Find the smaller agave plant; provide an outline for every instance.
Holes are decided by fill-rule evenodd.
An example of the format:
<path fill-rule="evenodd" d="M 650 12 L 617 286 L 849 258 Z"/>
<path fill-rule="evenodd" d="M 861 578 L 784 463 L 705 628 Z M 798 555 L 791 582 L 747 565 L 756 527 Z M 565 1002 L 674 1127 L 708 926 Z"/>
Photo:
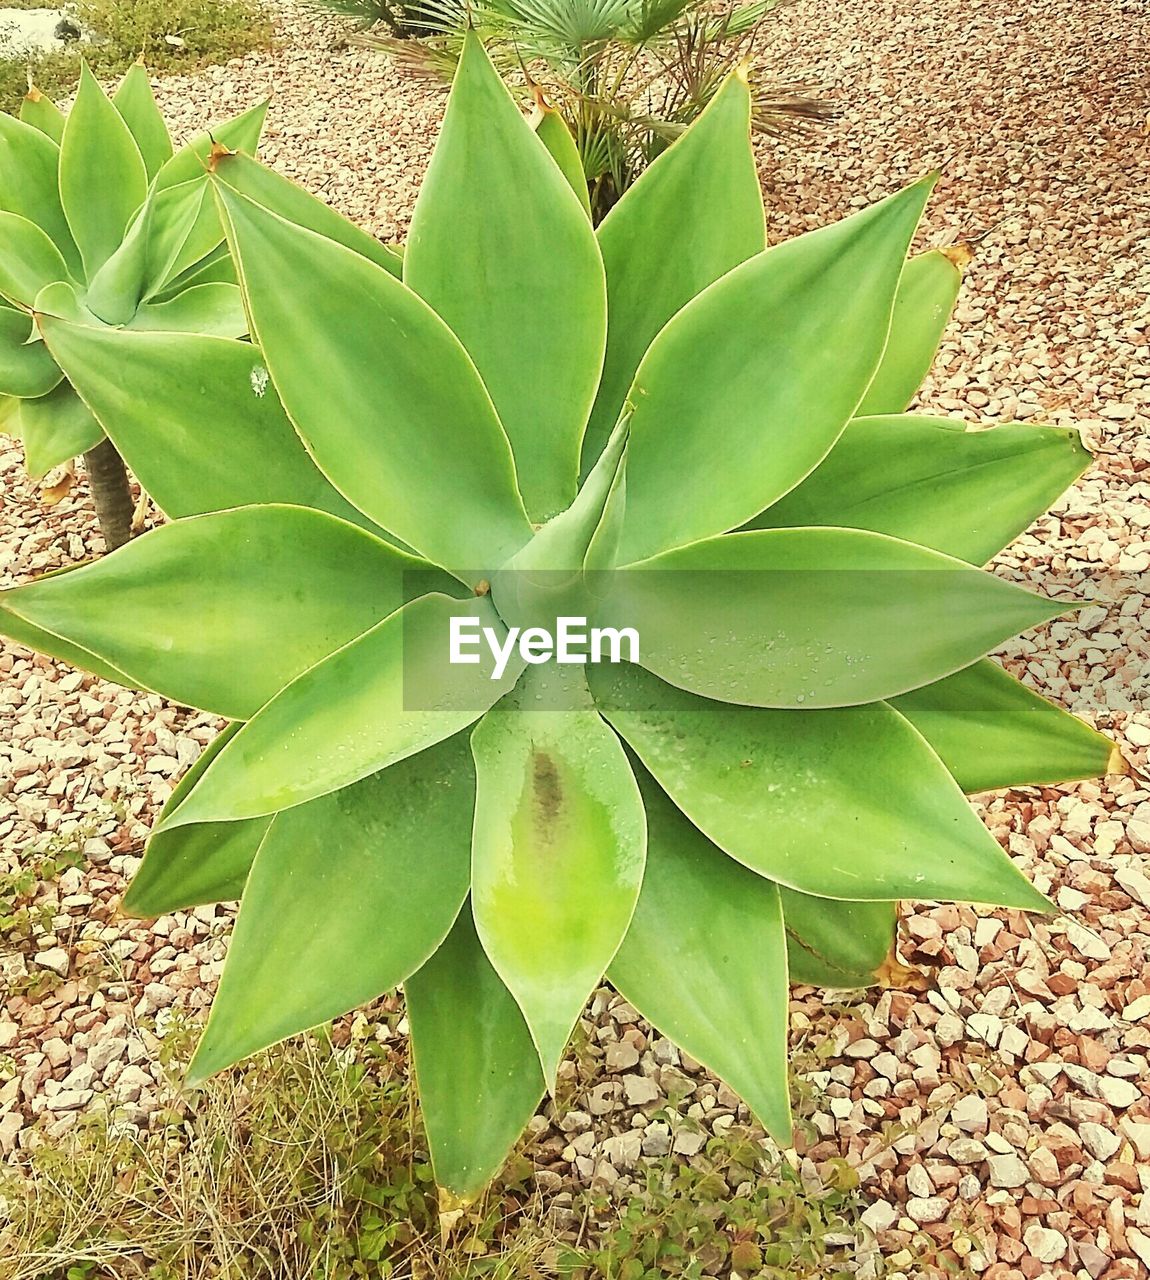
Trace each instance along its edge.
<path fill-rule="evenodd" d="M 691 128 L 648 169 L 596 230 L 563 170 L 520 112 L 475 38 L 468 38 L 402 259 L 251 159 L 216 149 L 212 177 L 255 341 L 107 328 L 62 307 L 37 310 L 38 332 L 106 429 L 188 513 L 100 561 L 4 593 L 0 622 L 9 635 L 105 676 L 226 717 L 229 725 L 171 795 L 123 905 L 141 915 L 242 898 L 220 988 L 190 1071 L 191 1082 L 403 984 L 427 1140 L 446 1204 L 475 1196 L 494 1175 L 548 1089 L 588 996 L 605 977 L 651 1023 L 726 1080 L 781 1143 L 791 1135 L 786 1055 L 788 982 L 862 987 L 889 975 L 899 898 L 954 899 L 1040 911 L 1050 907 L 978 820 L 963 792 L 1091 776 L 1115 763 L 1108 739 L 1025 688 L 985 656 L 1006 639 L 1067 609 L 981 569 L 1089 464 L 1075 431 L 1017 423 L 986 431 L 904 412 L 933 356 L 959 283 L 953 254 L 907 256 L 933 177 L 841 222 L 768 249 L 751 144 L 749 86 L 734 74 Z M 544 663 L 525 638 L 572 615 L 639 636 L 639 649 L 597 665 Z M 491 647 L 450 662 L 452 635 L 483 628 Z M 146 419 L 163 401 L 169 428 L 161 446 Z"/>
<path fill-rule="evenodd" d="M 143 65 L 137 62 L 109 98 L 84 64 L 74 105 L 66 115 L 37 89 L 31 87 L 17 118 L 0 113 L 0 417 L 4 429 L 23 438 L 27 470 L 34 479 L 82 454 L 86 458 L 101 526 L 109 549 L 128 540 L 132 508 L 122 461 L 44 343 L 32 317 L 37 307 L 50 306 L 89 323 L 142 331 L 190 331 L 231 336 L 246 334 L 247 324 L 216 208 L 204 179 L 211 139 L 206 133 L 175 151 Z M 263 104 L 215 130 L 215 137 L 237 150 L 255 151 L 267 105 Z"/>

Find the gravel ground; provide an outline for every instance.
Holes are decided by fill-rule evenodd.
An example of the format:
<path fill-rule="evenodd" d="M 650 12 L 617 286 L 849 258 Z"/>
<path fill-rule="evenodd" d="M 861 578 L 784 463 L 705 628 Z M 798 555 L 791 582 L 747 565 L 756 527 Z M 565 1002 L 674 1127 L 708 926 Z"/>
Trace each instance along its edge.
<path fill-rule="evenodd" d="M 924 236 L 932 244 L 986 234 L 922 404 L 975 421 L 1036 418 L 1082 425 L 1098 459 L 1078 487 L 999 559 L 1003 574 L 1092 599 L 1078 619 L 1012 645 L 1003 658 L 1017 674 L 1116 737 L 1133 772 L 1074 787 L 1022 789 L 980 798 L 978 808 L 1003 845 L 1068 914 L 1050 921 L 950 905 L 907 907 L 902 956 L 930 972 L 929 991 L 871 992 L 832 1003 L 801 987 L 793 993 L 794 1036 L 834 1048 L 805 1081 L 815 1100 L 813 1131 L 793 1157 L 811 1177 L 838 1155 L 857 1167 L 870 1205 L 853 1263 L 862 1277 L 884 1270 L 924 1277 L 947 1265 L 995 1280 L 1143 1277 L 1150 1269 L 1150 881 L 1140 863 L 1150 847 L 1147 596 L 1150 592 L 1150 245 L 1146 8 L 1127 0 L 1052 0 L 1031 11 L 1003 0 L 941 0 L 912 10 L 881 0 L 864 7 L 800 1 L 781 16 L 770 43 L 786 76 L 810 75 L 844 108 L 838 126 L 816 145 L 762 144 L 774 239 L 842 215 L 938 164 L 945 169 Z M 11 994 L 0 1017 L 0 1074 L 1 1156 L 20 1163 L 37 1133 L 66 1130 L 102 1094 L 144 1126 L 161 1099 L 153 1027 L 171 1006 L 204 1009 L 221 966 L 231 909 L 208 907 L 139 927 L 115 915 L 151 815 L 215 730 L 213 719 L 105 685 L 13 646 L 0 658 L 0 834 L 9 864 L 23 851 L 81 843 L 88 862 L 43 891 L 44 927 L 1 962 Z M 385 238 L 402 236 L 442 109 L 443 93 L 396 79 L 381 57 L 342 46 L 332 25 L 292 16 L 281 21 L 282 49 L 161 85 L 161 104 L 181 128 L 195 128 L 275 88 L 265 157 Z M 589 1053 L 603 1058 L 596 1082 L 555 1125 L 541 1118 L 535 1154 L 560 1229 L 572 1185 L 592 1183 L 626 1195 L 644 1157 L 672 1149 L 686 1159 L 745 1113 L 735 1099 L 604 991 L 588 1011 Z M 94 550 L 83 483 L 48 511 L 20 474 L 17 449 L 0 448 L 1 570 L 15 582 Z M 681 1129 L 647 1118 L 683 1091 Z"/>

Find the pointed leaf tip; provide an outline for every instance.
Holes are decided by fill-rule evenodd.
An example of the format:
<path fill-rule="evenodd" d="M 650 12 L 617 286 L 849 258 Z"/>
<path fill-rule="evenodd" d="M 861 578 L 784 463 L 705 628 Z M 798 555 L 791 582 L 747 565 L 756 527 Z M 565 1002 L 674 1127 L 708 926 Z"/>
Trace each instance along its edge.
<path fill-rule="evenodd" d="M 212 138 L 206 165 L 207 173 L 216 174 L 220 161 L 228 157 L 232 157 L 238 154 L 236 150 L 232 149 Z"/>
<path fill-rule="evenodd" d="M 961 272 L 974 260 L 975 254 L 974 247 L 968 242 L 963 241 L 949 246 L 943 247 L 939 250 L 955 268 Z"/>

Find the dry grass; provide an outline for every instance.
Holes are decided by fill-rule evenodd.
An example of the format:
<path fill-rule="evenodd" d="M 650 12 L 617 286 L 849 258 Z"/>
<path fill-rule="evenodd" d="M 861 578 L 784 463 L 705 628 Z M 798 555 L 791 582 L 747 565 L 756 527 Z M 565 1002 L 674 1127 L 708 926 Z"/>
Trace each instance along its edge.
<path fill-rule="evenodd" d="M 5 1280 L 228 1280 L 251 1277 L 304 1280 L 377 1274 L 427 1279 L 475 1274 L 475 1243 L 442 1247 L 431 1171 L 419 1146 L 413 1096 L 383 1049 L 372 1041 L 341 1051 L 325 1035 L 304 1036 L 214 1080 L 192 1098 L 181 1097 L 171 1080 L 171 1111 L 148 1133 L 106 1114 L 92 1113 L 65 1140 L 39 1145 L 28 1168 L 1 1176 L 0 1276 Z M 553 1241 L 535 1231 L 507 1241 L 506 1255 L 482 1275 L 527 1277 Z M 471 1216 L 494 1244 L 503 1206 L 484 1203 Z M 188 1029 L 178 1025 L 168 1031 L 165 1056 L 170 1065 L 183 1058 Z M 533 1197 L 527 1192 L 515 1216 Z"/>

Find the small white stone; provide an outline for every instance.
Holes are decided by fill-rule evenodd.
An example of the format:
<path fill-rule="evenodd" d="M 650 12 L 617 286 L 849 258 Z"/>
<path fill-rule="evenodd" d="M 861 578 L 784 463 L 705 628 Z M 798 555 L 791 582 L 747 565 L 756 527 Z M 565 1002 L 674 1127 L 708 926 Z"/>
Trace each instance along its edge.
<path fill-rule="evenodd" d="M 80 1109 L 92 1099 L 94 1092 L 90 1089 L 85 1090 L 63 1090 L 48 1098 L 45 1105 L 48 1110 L 55 1111 L 67 1111 Z"/>
<path fill-rule="evenodd" d="M 968 1094 L 957 1101 L 951 1109 L 950 1119 L 957 1127 L 967 1133 L 977 1134 L 986 1132 L 988 1128 L 988 1109 L 985 1099 L 977 1094 Z"/>
<path fill-rule="evenodd" d="M 1150 1268 L 1150 1236 L 1135 1228 L 1128 1227 L 1125 1234 L 1128 1244 L 1146 1268 Z"/>
<path fill-rule="evenodd" d="M 1144 995 L 1126 1005 L 1122 1012 L 1122 1017 L 1129 1022 L 1136 1022 L 1150 1015 L 1150 995 Z"/>
<path fill-rule="evenodd" d="M 1022 1028 L 1014 1025 L 1007 1025 L 1003 1030 L 998 1046 L 1001 1051 L 1010 1054 L 1016 1058 L 1020 1058 L 1024 1056 L 1030 1043 L 1030 1038 Z"/>
<path fill-rule="evenodd" d="M 1011 1189 L 1023 1186 L 1029 1179 L 1029 1172 L 1023 1161 L 1015 1154 L 990 1156 L 988 1162 L 991 1186 L 998 1188 Z"/>
<path fill-rule="evenodd" d="M 1066 935 L 1073 947 L 1082 955 L 1087 958 L 1102 961 L 1110 959 L 1112 954 L 1110 949 L 1097 935 L 1083 927 L 1075 921 L 1071 920 L 1067 925 Z"/>
<path fill-rule="evenodd" d="M 978 1163 L 986 1159 L 988 1153 L 984 1144 L 973 1138 L 955 1138 L 950 1143 L 947 1149 L 947 1154 L 952 1161 L 959 1164 L 973 1164 Z"/>
<path fill-rule="evenodd" d="M 1003 1024 L 1001 1018 L 981 1011 L 970 1015 L 966 1022 L 971 1033 L 991 1046 L 997 1045 Z"/>
<path fill-rule="evenodd" d="M 893 1083 L 897 1081 L 899 1073 L 899 1060 L 892 1054 L 887 1052 L 876 1055 L 871 1061 L 871 1065 L 877 1073 Z"/>
<path fill-rule="evenodd" d="M 68 954 L 62 947 L 54 947 L 34 955 L 34 962 L 42 968 L 55 973 L 62 978 L 67 978 L 70 966 Z"/>
<path fill-rule="evenodd" d="M 1150 879 L 1134 867 L 1123 867 L 1116 870 L 1115 877 L 1119 885 L 1133 898 L 1145 906 L 1150 907 Z M 1147 817 L 1145 838 L 1138 841 L 1147 846 L 1139 852 L 1150 852 L 1150 812 Z M 1127 826 L 1127 835 L 1130 836 L 1131 828 L 1134 824 L 1133 819 Z M 1150 807 L 1146 805 L 1140 805 L 1139 810 Z M 1134 840 L 1131 836 L 1131 843 L 1134 844 Z"/>
<path fill-rule="evenodd" d="M 935 1190 L 932 1180 L 922 1164 L 914 1163 L 908 1171 L 906 1177 L 906 1186 L 910 1196 L 922 1199 L 931 1197 Z"/>
<path fill-rule="evenodd" d="M 1116 1152 L 1121 1144 L 1121 1137 L 1112 1130 L 1094 1122 L 1083 1122 L 1078 1129 L 1079 1135 L 1090 1154 L 1100 1161 L 1106 1161 Z"/>
<path fill-rule="evenodd" d="M 706 1143 L 706 1134 L 686 1129 L 681 1129 L 675 1134 L 672 1146 L 672 1150 L 677 1154 L 692 1156 L 698 1153 Z"/>
<path fill-rule="evenodd" d="M 1003 927 L 1003 922 L 996 918 L 988 917 L 979 919 L 976 925 L 974 935 L 974 946 L 979 949 L 991 944 Z"/>
<path fill-rule="evenodd" d="M 87 1052 L 86 1059 L 87 1064 L 97 1073 L 102 1074 L 112 1063 L 121 1059 L 127 1052 L 128 1044 L 126 1039 L 118 1037 L 111 1036 L 103 1039 L 90 1046 Z"/>
<path fill-rule="evenodd" d="M 1109 1105 L 1116 1108 L 1123 1109 L 1132 1105 L 1142 1097 L 1140 1089 L 1131 1081 L 1107 1075 L 1100 1078 L 1098 1088 L 1098 1096 Z"/>
<path fill-rule="evenodd" d="M 917 1224 L 924 1225 L 939 1222 L 947 1215 L 949 1208 L 949 1201 L 941 1196 L 933 1196 L 925 1198 L 915 1197 L 910 1198 L 907 1203 L 907 1213 Z"/>
<path fill-rule="evenodd" d="M 630 1169 L 636 1164 L 641 1153 L 644 1130 L 632 1129 L 606 1139 L 602 1145 L 603 1155 L 618 1169 Z"/>
<path fill-rule="evenodd" d="M 889 1202 L 880 1199 L 873 1201 L 860 1216 L 860 1221 L 873 1232 L 877 1234 L 887 1231 L 896 1223 L 899 1217 L 899 1213 Z"/>
<path fill-rule="evenodd" d="M 1034 1224 L 1027 1228 L 1023 1236 L 1023 1242 L 1030 1253 L 1037 1261 L 1044 1263 L 1053 1263 L 1064 1257 L 1068 1246 L 1065 1237 L 1057 1231 Z"/>
<path fill-rule="evenodd" d="M 1123 1119 L 1121 1126 L 1122 1133 L 1131 1143 L 1141 1161 L 1146 1162 L 1150 1161 L 1150 1123 L 1136 1122 L 1129 1119 Z"/>
<path fill-rule="evenodd" d="M 669 1154 L 671 1143 L 669 1126 L 663 1122 L 655 1122 L 650 1124 L 643 1130 L 642 1153 L 650 1157 L 659 1157 Z"/>
<path fill-rule="evenodd" d="M 608 1046 L 605 1055 L 605 1065 L 608 1071 L 627 1071 L 637 1065 L 640 1057 L 639 1052 L 629 1041 L 623 1040 Z"/>
<path fill-rule="evenodd" d="M 644 1076 L 632 1074 L 623 1077 L 624 1090 L 627 1103 L 632 1106 L 640 1107 L 648 1105 L 656 1101 L 662 1096 L 658 1088 L 653 1081 Z"/>
<path fill-rule="evenodd" d="M 935 1038 L 942 1047 L 950 1047 L 964 1039 L 965 1029 L 961 1019 L 953 1014 L 948 1013 L 942 1015 L 937 1021 L 934 1028 Z"/>
<path fill-rule="evenodd" d="M 982 1195 L 982 1186 L 977 1177 L 972 1173 L 968 1173 L 961 1178 L 958 1185 L 958 1191 L 960 1198 L 967 1202 L 974 1201 Z"/>

